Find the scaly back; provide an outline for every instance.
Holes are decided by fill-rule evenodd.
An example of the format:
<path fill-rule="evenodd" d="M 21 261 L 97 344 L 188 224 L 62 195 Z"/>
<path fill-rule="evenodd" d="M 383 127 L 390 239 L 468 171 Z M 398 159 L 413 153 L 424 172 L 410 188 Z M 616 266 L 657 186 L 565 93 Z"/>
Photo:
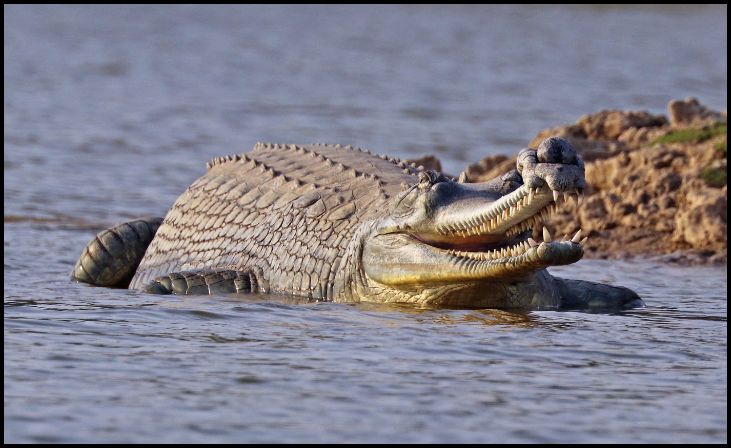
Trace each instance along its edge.
<path fill-rule="evenodd" d="M 419 169 L 396 159 L 337 145 L 273 145 L 260 143 L 248 154 L 216 158 L 208 164 L 209 170 L 182 194 L 168 213 L 146 253 L 129 287 L 141 288 L 156 278 L 170 273 L 203 269 L 230 269 L 255 273 L 260 291 L 287 293 L 321 299 L 331 299 L 336 274 L 346 248 L 359 224 L 386 214 L 392 199 L 401 191 L 403 183 L 415 184 Z"/>

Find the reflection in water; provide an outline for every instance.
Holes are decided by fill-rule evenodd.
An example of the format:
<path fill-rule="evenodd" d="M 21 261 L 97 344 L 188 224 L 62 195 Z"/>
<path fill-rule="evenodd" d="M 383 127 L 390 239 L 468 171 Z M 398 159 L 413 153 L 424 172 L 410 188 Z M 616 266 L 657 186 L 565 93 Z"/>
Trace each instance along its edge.
<path fill-rule="evenodd" d="M 355 305 L 359 310 L 366 312 L 389 313 L 399 313 L 417 316 L 415 321 L 449 325 L 456 325 L 472 323 L 477 323 L 487 325 L 504 325 L 529 326 L 533 323 L 529 312 L 511 311 L 488 309 L 470 309 L 437 307 L 419 304 L 397 303 L 376 303 L 362 302 Z"/>

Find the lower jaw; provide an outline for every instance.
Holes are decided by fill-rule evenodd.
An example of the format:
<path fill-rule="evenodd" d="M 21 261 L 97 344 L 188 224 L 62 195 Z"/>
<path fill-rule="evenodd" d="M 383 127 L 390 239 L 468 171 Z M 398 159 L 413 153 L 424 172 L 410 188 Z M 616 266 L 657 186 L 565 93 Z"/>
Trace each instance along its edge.
<path fill-rule="evenodd" d="M 515 279 L 478 279 L 451 284 L 438 284 L 408 289 L 394 288 L 379 289 L 379 294 L 368 297 L 361 297 L 362 301 L 385 302 L 403 302 L 415 304 L 424 307 L 487 308 L 506 310 L 549 309 L 557 308 L 559 304 L 552 282 L 552 278 L 544 271 L 525 273 L 519 280 Z"/>
<path fill-rule="evenodd" d="M 520 281 L 535 272 L 551 265 L 563 265 L 576 262 L 582 257 L 583 251 L 580 244 L 571 241 L 534 243 L 522 242 L 519 247 L 514 247 L 498 252 L 466 252 L 440 248 L 423 242 L 409 233 L 392 233 L 380 235 L 370 239 L 363 249 L 362 261 L 366 276 L 384 287 L 393 288 L 412 293 L 435 287 L 477 282 L 509 282 Z"/>

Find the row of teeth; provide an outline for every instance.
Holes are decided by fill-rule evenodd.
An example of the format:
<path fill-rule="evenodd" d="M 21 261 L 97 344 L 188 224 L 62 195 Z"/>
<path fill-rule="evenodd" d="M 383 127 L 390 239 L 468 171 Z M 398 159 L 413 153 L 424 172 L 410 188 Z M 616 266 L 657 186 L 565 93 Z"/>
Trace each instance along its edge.
<path fill-rule="evenodd" d="M 521 242 L 509 247 L 506 247 L 485 252 L 472 252 L 452 250 L 447 251 L 452 255 L 474 260 L 486 261 L 518 256 L 523 254 L 532 248 L 538 247 L 541 244 L 529 237 L 527 241 Z M 588 237 L 581 238 L 581 230 L 580 228 L 570 241 L 566 235 L 561 243 L 569 243 L 578 244 L 583 246 L 587 241 Z M 543 242 L 548 243 L 552 242 L 552 237 L 547 228 L 543 227 Z"/>
<path fill-rule="evenodd" d="M 543 223 L 548 221 L 551 214 L 557 212 L 560 202 L 567 203 L 573 198 L 577 207 L 583 202 L 583 191 L 577 188 L 573 194 L 568 192 L 561 193 L 555 190 L 552 190 L 554 202 L 548 205 L 531 217 L 512 227 L 506 231 L 506 237 L 510 238 L 527 230 L 540 228 Z M 544 236 L 547 231 L 544 226 Z M 538 188 L 532 190 L 538 191 Z"/>
<path fill-rule="evenodd" d="M 580 205 L 583 200 L 583 192 L 576 188 L 575 193 L 564 192 L 563 194 L 553 190 L 553 194 L 554 202 L 549 204 L 534 215 L 506 231 L 506 236 L 509 238 L 531 229 L 540 228 L 543 223 L 547 221 L 551 214 L 557 212 L 560 202 L 567 203 L 572 198 L 574 198 L 576 205 Z M 532 189 L 534 194 L 539 190 L 537 187 L 536 189 Z"/>
<path fill-rule="evenodd" d="M 531 217 L 512 227 L 506 231 L 506 237 L 509 238 L 531 229 L 541 228 L 542 224 L 548 221 L 549 216 L 558 210 L 558 204 L 554 202 L 548 205 Z"/>
<path fill-rule="evenodd" d="M 535 195 L 540 193 L 541 187 L 537 188 L 525 188 L 523 191 L 524 195 L 520 198 L 511 200 L 513 203 L 506 207 L 500 212 L 494 209 L 488 212 L 485 218 L 476 217 L 467 223 L 470 227 L 467 229 L 460 228 L 458 224 L 448 225 L 438 230 L 444 234 L 465 237 L 490 233 L 505 221 L 512 217 L 526 206 L 532 202 Z M 543 209 L 531 219 L 527 219 L 516 226 L 508 229 L 508 236 L 514 235 L 540 224 L 545 221 L 551 212 L 555 212 L 559 203 L 564 202 L 568 202 L 570 198 L 574 198 L 578 207 L 581 203 L 583 198 L 583 191 L 579 189 L 575 189 L 574 193 L 568 192 L 561 193 L 555 190 L 552 191 L 553 195 L 554 203 L 548 206 Z M 480 223 L 484 218 L 484 222 Z"/>
<path fill-rule="evenodd" d="M 449 235 L 455 235 L 464 237 L 489 233 L 504 221 L 514 215 L 526 205 L 530 204 L 534 196 L 539 193 L 540 188 L 526 188 L 523 192 L 524 195 L 510 205 L 505 207 L 501 213 L 498 209 L 493 209 L 488 212 L 484 218 L 477 217 L 466 223 L 471 227 L 465 229 L 459 228 L 460 224 L 446 225 L 444 228 L 438 229 L 441 233 Z M 485 221 L 480 223 L 483 218 Z"/>
<path fill-rule="evenodd" d="M 557 204 L 561 202 L 568 202 L 573 197 L 577 206 L 580 205 L 583 200 L 584 195 L 583 193 L 583 189 L 576 188 L 573 193 L 569 192 L 565 192 L 561 193 L 555 190 L 552 191 L 553 195 L 554 202 Z"/>

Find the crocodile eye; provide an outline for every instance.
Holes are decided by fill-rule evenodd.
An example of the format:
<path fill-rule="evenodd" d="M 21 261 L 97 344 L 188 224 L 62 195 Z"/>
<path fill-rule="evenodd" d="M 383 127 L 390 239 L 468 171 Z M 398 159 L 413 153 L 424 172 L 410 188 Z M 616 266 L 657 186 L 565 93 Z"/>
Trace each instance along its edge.
<path fill-rule="evenodd" d="M 430 188 L 433 182 L 432 178 L 429 173 L 431 173 L 428 171 L 424 171 L 419 173 L 418 178 L 419 178 L 418 187 L 421 190 L 425 190 Z"/>
<path fill-rule="evenodd" d="M 440 173 L 432 170 L 427 170 L 419 173 L 418 177 L 419 179 L 418 188 L 422 190 L 426 190 L 430 188 L 434 185 L 443 182 L 448 181 L 448 178 Z"/>

